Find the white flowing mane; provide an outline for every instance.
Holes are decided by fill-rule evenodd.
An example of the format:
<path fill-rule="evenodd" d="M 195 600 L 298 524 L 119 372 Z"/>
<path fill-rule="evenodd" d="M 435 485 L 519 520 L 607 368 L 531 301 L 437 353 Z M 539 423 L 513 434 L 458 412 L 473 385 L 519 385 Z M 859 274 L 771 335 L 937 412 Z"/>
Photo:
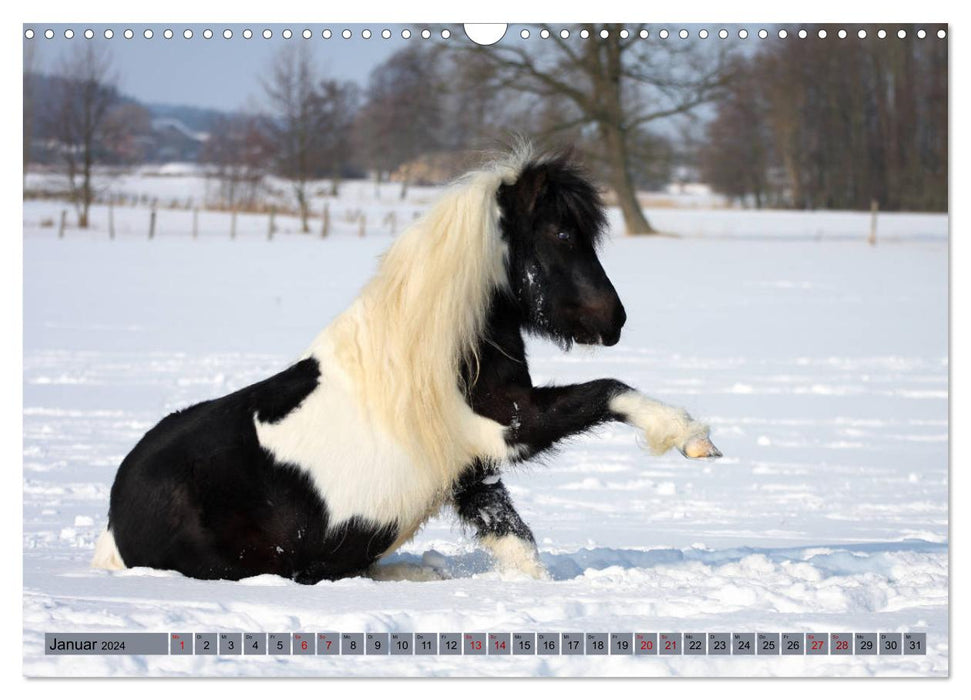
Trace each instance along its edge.
<path fill-rule="evenodd" d="M 471 413 L 458 387 L 460 365 L 465 360 L 477 366 L 476 349 L 484 326 L 493 290 L 507 285 L 505 262 L 507 250 L 498 230 L 500 213 L 495 194 L 502 183 L 513 183 L 530 155 L 529 148 L 520 148 L 508 159 L 468 174 L 449 187 L 437 203 L 398 238 L 383 257 L 378 270 L 354 303 L 325 330 L 339 361 L 356 386 L 366 413 L 430 468 L 439 470 L 443 478 L 469 462 L 477 453 L 463 424 Z"/>

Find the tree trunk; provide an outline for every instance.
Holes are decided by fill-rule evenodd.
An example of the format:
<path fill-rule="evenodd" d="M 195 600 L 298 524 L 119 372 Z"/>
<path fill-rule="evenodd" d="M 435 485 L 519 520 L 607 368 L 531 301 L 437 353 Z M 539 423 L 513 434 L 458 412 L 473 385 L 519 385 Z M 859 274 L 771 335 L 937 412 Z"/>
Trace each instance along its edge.
<path fill-rule="evenodd" d="M 626 235 L 648 235 L 657 233 L 644 215 L 636 196 L 636 191 L 627 166 L 627 154 L 622 131 L 613 125 L 605 124 L 600 127 L 605 142 L 608 161 L 610 182 L 617 198 L 617 202 L 623 216 Z"/>
<path fill-rule="evenodd" d="M 616 31 L 611 33 L 603 43 L 593 42 L 589 44 L 590 56 L 598 65 L 594 86 L 595 99 L 601 110 L 599 128 L 604 144 L 608 162 L 609 178 L 622 213 L 627 235 L 644 235 L 657 233 L 651 226 L 641 210 L 628 166 L 629 155 L 624 130 L 624 115 L 622 95 L 621 58 L 620 38 Z"/>

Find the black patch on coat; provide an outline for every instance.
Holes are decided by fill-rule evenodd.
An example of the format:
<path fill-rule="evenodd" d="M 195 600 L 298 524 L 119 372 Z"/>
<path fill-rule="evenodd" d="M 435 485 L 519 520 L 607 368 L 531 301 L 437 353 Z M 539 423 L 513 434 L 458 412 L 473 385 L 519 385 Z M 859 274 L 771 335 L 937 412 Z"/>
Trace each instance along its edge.
<path fill-rule="evenodd" d="M 308 358 L 268 379 L 221 398 L 204 402 L 171 414 L 149 431 L 122 462 L 111 491 L 109 522 L 119 553 L 127 567 L 143 566 L 174 570 L 198 579 L 239 579 L 269 572 L 309 584 L 364 572 L 394 541 L 398 530 L 354 518 L 330 530 L 328 511 L 307 473 L 297 467 L 276 461 L 258 442 L 254 421 L 277 422 L 296 409 L 317 386 L 320 372 L 316 359 Z"/>

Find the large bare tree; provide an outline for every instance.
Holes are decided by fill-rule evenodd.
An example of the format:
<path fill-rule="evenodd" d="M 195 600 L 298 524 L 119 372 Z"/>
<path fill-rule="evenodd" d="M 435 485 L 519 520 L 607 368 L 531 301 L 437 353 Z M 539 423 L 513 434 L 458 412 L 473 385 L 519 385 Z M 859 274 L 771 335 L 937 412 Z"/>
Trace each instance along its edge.
<path fill-rule="evenodd" d="M 570 105 L 550 131 L 582 128 L 594 131 L 608 176 L 629 234 L 647 234 L 655 232 L 639 207 L 633 175 L 634 142 L 647 125 L 665 118 L 689 113 L 699 106 L 714 99 L 727 79 L 725 50 L 711 41 L 707 44 L 672 37 L 662 40 L 652 33 L 648 39 L 641 36 L 643 25 L 586 24 L 568 27 L 569 37 L 561 36 L 562 27 L 540 26 L 550 33 L 542 42 L 519 42 L 518 38 L 508 38 L 494 46 L 459 49 L 475 53 L 494 68 L 492 81 L 481 88 L 520 93 L 543 102 L 552 98 Z M 587 39 L 577 36 L 586 31 Z"/>
<path fill-rule="evenodd" d="M 93 169 L 96 159 L 107 147 L 108 114 L 119 99 L 107 49 L 96 42 L 83 42 L 65 55 L 58 67 L 59 83 L 51 115 L 53 132 L 59 142 L 65 163 L 70 196 L 76 210 L 79 228 L 87 228 L 89 224 L 89 209 L 94 198 Z"/>

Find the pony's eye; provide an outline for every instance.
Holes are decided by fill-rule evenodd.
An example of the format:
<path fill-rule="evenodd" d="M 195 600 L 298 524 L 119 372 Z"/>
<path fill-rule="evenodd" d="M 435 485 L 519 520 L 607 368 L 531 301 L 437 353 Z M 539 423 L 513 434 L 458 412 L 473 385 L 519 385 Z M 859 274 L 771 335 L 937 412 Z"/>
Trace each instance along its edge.
<path fill-rule="evenodd" d="M 559 231 L 557 235 L 557 238 L 562 241 L 565 241 L 570 240 L 571 237 L 569 232 L 565 231 Z"/>

